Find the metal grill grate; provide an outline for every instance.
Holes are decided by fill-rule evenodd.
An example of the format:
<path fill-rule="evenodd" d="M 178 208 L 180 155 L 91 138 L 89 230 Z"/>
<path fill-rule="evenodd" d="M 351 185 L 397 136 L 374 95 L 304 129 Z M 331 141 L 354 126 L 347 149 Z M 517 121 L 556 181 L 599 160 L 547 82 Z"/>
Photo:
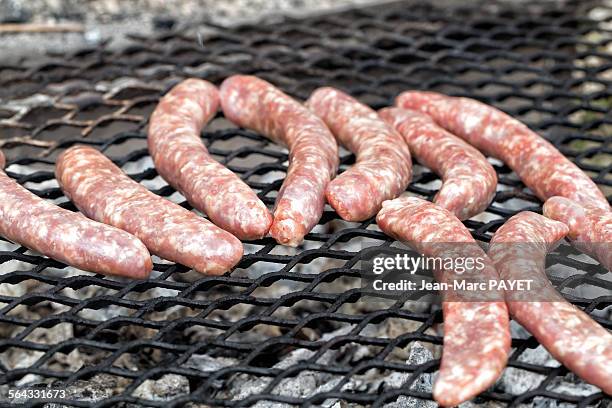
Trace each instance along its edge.
<path fill-rule="evenodd" d="M 432 395 L 426 386 L 439 363 L 441 312 L 416 308 L 405 299 L 387 299 L 381 294 L 360 292 L 358 265 L 361 247 L 392 244 L 372 222 L 348 223 L 329 210 L 298 251 L 278 246 L 268 238 L 246 244 L 246 254 L 236 270 L 222 277 L 203 277 L 158 259 L 150 281 L 127 281 L 79 272 L 9 243 L 1 242 L 0 267 L 0 396 L 8 386 L 51 384 L 68 390 L 68 397 L 54 402 L 77 406 L 171 406 L 277 406 L 294 405 L 355 406 L 426 406 Z M 235 72 L 259 75 L 303 100 L 318 86 L 329 85 L 341 88 L 376 108 L 389 104 L 398 92 L 412 87 L 474 97 L 500 107 L 541 133 L 594 178 L 610 199 L 612 189 L 612 91 L 612 8 L 599 1 L 562 1 L 534 3 L 522 2 L 470 2 L 457 8 L 453 2 L 407 2 L 310 18 L 221 30 L 198 37 L 194 28 L 150 38 L 134 36 L 129 47 L 119 50 L 103 46 L 20 66 L 0 65 L 0 143 L 9 160 L 7 173 L 38 195 L 74 210 L 59 190 L 53 176 L 54 158 L 71 144 L 85 143 L 99 147 L 136 179 L 159 194 L 191 207 L 157 176 L 146 150 L 145 122 L 162 92 L 184 77 L 197 76 L 217 82 Z M 474 402 L 486 406 L 608 406 L 612 400 L 548 361 L 535 340 L 515 327 L 511 360 L 502 380 Z M 286 167 L 287 153 L 254 133 L 234 128 L 220 116 L 206 130 L 203 137 L 214 156 L 240 174 L 271 207 Z M 588 311 L 602 326 L 612 329 L 610 281 L 583 256 L 570 260 L 549 256 L 553 281 L 568 299 Z M 541 205 L 508 168 L 497 163 L 500 184 L 496 198 L 486 213 L 465 223 L 484 242 L 508 217 L 522 209 L 539 210 Z M 431 199 L 440 183 L 435 175 L 421 167 L 408 190 Z M 30 400 L 27 406 L 40 406 L 53 400 Z M 352 155 L 342 156 L 343 169 L 351 163 Z M 519 378 L 530 382 L 521 388 Z"/>

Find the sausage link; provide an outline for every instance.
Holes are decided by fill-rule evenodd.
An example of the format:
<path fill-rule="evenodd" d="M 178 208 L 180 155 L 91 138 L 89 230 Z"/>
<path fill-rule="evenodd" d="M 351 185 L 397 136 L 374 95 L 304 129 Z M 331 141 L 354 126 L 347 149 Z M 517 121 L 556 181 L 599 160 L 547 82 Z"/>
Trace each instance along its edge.
<path fill-rule="evenodd" d="M 435 399 L 441 406 L 454 406 L 472 398 L 489 387 L 498 379 L 506 364 L 510 350 L 509 316 L 504 301 L 443 301 L 444 329 L 443 353 L 439 374 L 434 384 L 433 393 Z M 382 231 L 393 238 L 404 242 L 423 255 L 431 257 L 442 257 L 435 244 L 457 243 L 452 252 L 460 256 L 479 257 L 484 260 L 484 268 L 480 273 L 480 278 L 489 279 L 499 279 L 491 262 L 473 238 L 465 226 L 449 211 L 436 205 L 415 197 L 402 197 L 397 199 L 384 202 L 383 207 L 377 216 L 377 222 Z M 448 271 L 436 272 L 437 281 L 449 281 Z M 446 292 L 452 297 L 452 291 Z"/>
<path fill-rule="evenodd" d="M 52 258 L 77 268 L 97 273 L 122 276 L 141 280 L 148 276 L 152 268 L 152 261 L 149 253 L 143 243 L 132 235 L 119 229 L 90 220 L 81 214 L 66 210 L 36 196 L 10 178 L 4 171 L 0 170 L 0 234 L 9 240 Z M 0 151 L 0 157 L 4 157 Z"/>
<path fill-rule="evenodd" d="M 455 214 L 461 220 L 467 219 L 484 211 L 488 206 L 494 197 L 497 184 L 497 176 L 493 167 L 479 151 L 462 140 L 440 127 L 428 116 L 417 111 L 398 108 L 386 108 L 379 111 L 380 117 L 399 131 L 408 145 L 412 154 L 420 163 L 429 168 L 442 178 L 443 184 L 434 199 L 435 203 Z"/>
<path fill-rule="evenodd" d="M 165 259 L 183 264 L 205 274 L 221 274 L 231 269 L 241 258 L 243 251 L 241 243 L 237 238 L 194 213 L 151 192 L 133 180 L 101 153 L 92 148 L 84 146 L 75 146 L 65 151 L 58 159 L 56 166 L 56 176 L 61 187 L 65 193 L 85 215 L 93 219 L 112 225 L 136 235 L 154 253 Z"/>
<path fill-rule="evenodd" d="M 547 253 L 554 244 L 568 233 L 567 225 L 531 212 L 521 212 L 508 220 L 494 235 L 488 253 L 495 264 L 502 279 L 512 280 L 529 279 L 544 283 L 536 290 L 546 301 L 519 300 L 507 301 L 509 310 L 513 318 L 535 336 L 538 341 L 560 362 L 586 381 L 599 387 L 607 393 L 612 395 L 612 334 L 598 324 L 585 313 L 568 302 L 550 284 L 545 272 L 545 258 Z"/>
<path fill-rule="evenodd" d="M 317 223 L 322 215 L 325 202 L 324 192 L 327 185 L 336 173 L 339 159 L 336 141 L 324 123 L 304 106 L 267 82 L 252 76 L 235 75 L 226 79 L 220 87 L 221 104 L 226 118 L 240 126 L 252 129 L 268 137 L 277 143 L 286 145 L 289 150 L 289 164 L 287 174 L 276 199 L 273 223 L 269 232 L 280 244 L 296 246 L 302 242 L 305 236 Z"/>
<path fill-rule="evenodd" d="M 582 206 L 571 200 L 566 198 L 557 196 L 549 198 L 545 203 L 543 209 L 544 215 L 549 218 L 562 222 L 569 227 L 569 232 L 568 237 L 576 248 L 598 260 L 602 266 L 611 271 L 612 271 L 612 212 L 588 205 Z"/>
<path fill-rule="evenodd" d="M 562 154 L 550 143 L 522 123 L 496 108 L 468 98 L 453 97 L 431 92 L 408 91 L 399 95 L 396 100 L 396 105 L 403 108 L 418 110 L 429 115 L 441 126 L 465 140 L 486 154 L 504 161 L 542 201 L 556 195 L 569 198 L 581 204 L 589 204 L 610 211 L 610 205 L 595 183 L 579 168 Z"/>
<path fill-rule="evenodd" d="M 214 116 L 218 110 L 219 100 L 217 88 L 209 82 L 198 79 L 187 79 L 176 86 L 161 99 L 150 119 L 148 135 L 148 146 L 156 168 L 160 175 L 171 185 L 183 194 L 192 205 L 207 215 L 213 223 L 241 239 L 250 240 L 260 238 L 267 234 L 273 219 L 266 207 L 248 185 L 241 180 L 237 175 L 211 157 L 200 137 L 201 130 Z"/>
<path fill-rule="evenodd" d="M 326 87 L 315 90 L 305 104 L 325 122 L 339 142 L 356 155 L 356 164 L 337 177 L 328 184 L 325 192 L 327 200 L 340 216 L 347 221 L 362 221 L 372 217 L 380 210 L 383 201 L 397 197 L 405 190 L 411 180 L 412 164 L 409 150 L 396 130 L 382 121 L 375 111 L 348 95 L 336 89 Z"/>

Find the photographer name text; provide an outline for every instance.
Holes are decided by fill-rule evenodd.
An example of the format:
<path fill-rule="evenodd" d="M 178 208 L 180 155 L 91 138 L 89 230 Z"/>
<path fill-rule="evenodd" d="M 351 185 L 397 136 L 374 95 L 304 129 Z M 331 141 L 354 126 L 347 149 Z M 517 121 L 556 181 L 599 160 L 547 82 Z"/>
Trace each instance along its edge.
<path fill-rule="evenodd" d="M 413 291 L 417 290 L 424 291 L 432 291 L 436 290 L 441 291 L 446 291 L 450 290 L 457 291 L 491 291 L 495 290 L 514 291 L 527 291 L 531 290 L 533 280 L 497 280 L 497 279 L 480 282 L 469 282 L 465 280 L 455 280 L 451 282 L 430 282 L 422 281 L 418 282 L 407 280 L 401 280 L 397 282 L 386 282 L 379 279 L 373 281 L 372 286 L 374 290 L 383 291 Z"/>

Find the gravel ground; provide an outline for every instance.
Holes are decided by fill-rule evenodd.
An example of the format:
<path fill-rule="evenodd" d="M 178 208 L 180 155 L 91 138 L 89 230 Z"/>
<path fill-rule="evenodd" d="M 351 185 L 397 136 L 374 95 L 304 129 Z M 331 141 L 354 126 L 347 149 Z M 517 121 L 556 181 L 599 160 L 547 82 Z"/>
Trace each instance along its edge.
<path fill-rule="evenodd" d="M 72 23 L 82 24 L 83 32 L 57 33 L 0 33 L 0 53 L 3 63 L 17 63 L 25 59 L 35 59 L 46 51 L 57 53 L 95 45 L 103 41 L 110 41 L 112 46 L 120 46 L 125 43 L 125 35 L 131 33 L 150 34 L 171 28 L 184 27 L 195 27 L 202 29 L 211 24 L 227 27 L 237 24 L 288 15 L 300 17 L 345 8 L 389 2 L 389 0 L 190 0 L 175 1 L 148 0 L 0 0 L 0 24 L 31 24 L 54 25 Z"/>

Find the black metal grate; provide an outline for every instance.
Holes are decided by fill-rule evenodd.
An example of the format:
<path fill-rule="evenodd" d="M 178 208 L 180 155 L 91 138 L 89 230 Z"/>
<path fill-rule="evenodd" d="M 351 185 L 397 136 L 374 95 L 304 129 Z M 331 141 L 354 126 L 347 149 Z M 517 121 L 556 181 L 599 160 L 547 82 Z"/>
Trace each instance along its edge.
<path fill-rule="evenodd" d="M 339 400 L 355 406 L 416 403 L 431 400 L 431 393 L 421 385 L 438 368 L 441 339 L 439 311 L 419 310 L 410 302 L 359 291 L 359 252 L 362 247 L 392 244 L 372 222 L 346 223 L 329 210 L 298 251 L 279 247 L 269 238 L 247 244 L 247 253 L 237 269 L 223 277 L 203 277 L 158 259 L 150 281 L 125 281 L 76 271 L 5 242 L 0 257 L 0 393 L 24 383 L 68 389 L 68 397 L 54 402 L 77 406 L 157 406 L 279 406 L 271 403 L 331 406 Z M 8 174 L 40 196 L 72 209 L 53 180 L 53 161 L 60 151 L 78 142 L 100 147 L 138 181 L 190 208 L 178 194 L 160 180 L 147 157 L 145 123 L 162 92 L 184 77 L 197 76 L 218 82 L 232 73 L 250 73 L 263 77 L 303 100 L 319 85 L 337 86 L 377 108 L 390 103 L 395 95 L 407 88 L 426 89 L 478 98 L 507 111 L 540 132 L 590 174 L 610 198 L 612 190 L 612 90 L 612 8 L 590 1 L 502 2 L 440 2 L 407 2 L 279 23 L 251 25 L 196 37 L 193 28 L 152 38 L 134 36 L 126 49 L 116 50 L 103 46 L 20 66 L 0 65 L 0 143 L 9 160 Z M 532 379 L 531 387 L 520 390 L 504 380 L 474 401 L 485 406 L 532 404 L 539 406 L 609 406 L 611 399 L 577 381 L 566 369 L 526 358 L 539 344 L 516 330 L 507 374 Z M 247 181 L 271 207 L 285 170 L 286 152 L 252 132 L 236 129 L 219 116 L 203 134 L 210 151 Z M 600 269 L 581 258 L 570 260 L 551 256 L 553 281 L 568 299 L 586 310 L 602 325 L 612 330 L 612 286 Z M 521 209 L 540 210 L 540 204 L 505 166 L 496 163 L 501 182 L 495 201 L 485 214 L 465 223 L 484 242 L 507 218 Z M 421 168 L 408 190 L 430 198 L 435 194 L 438 177 Z M 434 357 L 427 362 L 409 356 L 416 340 Z M 42 406 L 46 400 L 30 400 L 27 406 Z M 342 160 L 345 169 L 353 158 L 346 153 Z"/>

